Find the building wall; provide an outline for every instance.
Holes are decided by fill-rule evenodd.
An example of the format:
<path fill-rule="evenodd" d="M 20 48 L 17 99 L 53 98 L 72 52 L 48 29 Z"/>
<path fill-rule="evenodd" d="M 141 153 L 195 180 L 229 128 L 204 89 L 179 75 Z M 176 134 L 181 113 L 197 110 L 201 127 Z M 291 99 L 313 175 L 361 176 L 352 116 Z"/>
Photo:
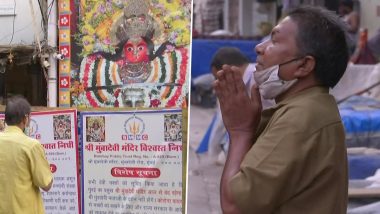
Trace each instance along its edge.
<path fill-rule="evenodd" d="M 239 0 L 229 0 L 228 5 L 228 10 L 229 15 L 228 20 L 228 30 L 234 34 L 238 35 L 240 34 L 239 25 Z"/>
<path fill-rule="evenodd" d="M 277 10 L 276 12 L 276 3 L 272 2 L 270 3 L 260 3 L 254 2 L 247 0 L 242 0 L 243 4 L 242 7 L 243 11 L 242 28 L 242 35 L 246 36 L 250 36 L 255 35 L 253 36 L 261 35 L 261 30 L 259 29 L 260 23 L 265 22 L 271 23 L 274 27 L 276 23 Z"/>
<path fill-rule="evenodd" d="M 380 27 L 380 1 L 378 0 L 361 0 L 360 3 L 360 15 L 361 19 L 360 26 L 362 28 L 367 28 L 368 32 L 369 38 L 373 36 L 377 31 Z"/>
<path fill-rule="evenodd" d="M 220 13 L 223 13 L 224 1 L 225 0 L 195 0 L 193 1 L 196 5 L 194 9 L 194 10 L 196 14 L 196 18 L 194 21 L 194 26 L 196 30 L 202 34 L 209 34 L 214 31 L 219 29 L 219 17 Z"/>
<path fill-rule="evenodd" d="M 203 15 L 202 13 L 202 9 L 204 6 L 205 0 L 193 0 L 193 21 L 192 19 L 194 29 L 198 32 L 201 33 L 202 33 L 202 19 Z"/>
<path fill-rule="evenodd" d="M 208 34 L 216 30 L 220 29 L 220 25 L 219 18 L 220 14 L 223 13 L 224 0 L 209 0 L 207 1 L 206 2 L 205 7 L 203 10 L 203 14 L 205 15 L 203 20 L 204 24 L 204 28 L 203 29 L 205 34 Z"/>
<path fill-rule="evenodd" d="M 13 39 L 11 43 L 12 45 L 17 44 L 32 44 L 35 40 L 34 36 L 35 32 L 33 25 L 33 19 L 31 13 L 30 7 L 29 0 L 1 0 L 0 3 L 0 21 L 1 25 L 0 30 L 0 45 L 9 45 L 12 37 L 13 19 L 14 21 L 14 32 Z M 41 15 L 39 7 L 37 0 L 31 0 L 34 11 L 37 31 L 41 39 L 43 38 L 41 23 Z M 16 2 L 15 12 L 16 16 L 10 15 L 4 15 L 4 10 L 7 8 L 14 8 L 14 1 Z"/>

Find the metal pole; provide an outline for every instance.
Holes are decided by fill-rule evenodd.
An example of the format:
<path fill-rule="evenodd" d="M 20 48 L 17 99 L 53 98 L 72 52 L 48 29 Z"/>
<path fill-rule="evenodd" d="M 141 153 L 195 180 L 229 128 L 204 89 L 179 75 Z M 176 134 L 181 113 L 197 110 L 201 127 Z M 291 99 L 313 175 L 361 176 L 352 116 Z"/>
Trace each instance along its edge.
<path fill-rule="evenodd" d="M 48 70 L 48 107 L 57 107 L 57 71 L 58 73 L 57 64 L 57 60 L 54 56 L 54 54 L 50 54 L 49 59 L 50 66 Z M 51 10 L 50 14 L 48 18 L 48 45 L 55 50 L 57 50 L 57 1 L 59 0 L 48 0 L 48 5 L 51 5 Z"/>

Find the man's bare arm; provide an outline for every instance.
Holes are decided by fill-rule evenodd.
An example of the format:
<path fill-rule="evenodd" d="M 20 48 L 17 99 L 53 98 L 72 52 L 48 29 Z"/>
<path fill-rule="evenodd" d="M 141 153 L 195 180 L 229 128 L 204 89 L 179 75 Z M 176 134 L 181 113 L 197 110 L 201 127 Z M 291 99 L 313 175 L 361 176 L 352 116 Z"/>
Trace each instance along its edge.
<path fill-rule="evenodd" d="M 229 184 L 231 179 L 240 171 L 240 165 L 242 161 L 252 145 L 252 136 L 246 133 L 242 133 L 240 136 L 232 137 L 231 136 L 229 149 L 225 166 L 223 172 L 222 176 L 220 189 L 221 195 L 221 202 L 223 213 L 227 214 L 235 214 L 240 213 L 234 201 L 232 192 Z"/>
<path fill-rule="evenodd" d="M 215 83 L 215 89 L 220 103 L 223 120 L 230 137 L 230 145 L 226 163 L 222 176 L 221 183 L 221 202 L 223 213 L 228 214 L 236 214 L 240 212 L 234 201 L 231 189 L 229 183 L 232 178 L 240 171 L 240 165 L 246 154 L 248 152 L 252 145 L 253 138 L 261 116 L 261 100 L 258 88 L 254 87 L 252 90 L 252 98 L 249 98 L 244 84 L 238 68 L 224 65 L 222 70 L 217 73 L 218 78 Z"/>

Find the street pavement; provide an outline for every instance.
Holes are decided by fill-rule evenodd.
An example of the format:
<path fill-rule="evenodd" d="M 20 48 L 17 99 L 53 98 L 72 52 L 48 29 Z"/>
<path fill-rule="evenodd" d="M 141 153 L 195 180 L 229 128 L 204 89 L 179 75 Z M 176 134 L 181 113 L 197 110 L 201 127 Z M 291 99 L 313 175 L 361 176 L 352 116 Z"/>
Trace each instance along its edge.
<path fill-rule="evenodd" d="M 210 159 L 207 155 L 207 153 L 202 154 L 198 154 L 195 152 L 199 145 L 211 121 L 216 109 L 214 108 L 204 108 L 192 105 L 190 109 L 190 127 L 189 132 L 190 136 L 189 145 L 188 187 L 187 206 L 187 214 L 221 214 L 219 190 L 220 180 L 223 168 L 222 166 L 215 164 L 215 160 Z"/>

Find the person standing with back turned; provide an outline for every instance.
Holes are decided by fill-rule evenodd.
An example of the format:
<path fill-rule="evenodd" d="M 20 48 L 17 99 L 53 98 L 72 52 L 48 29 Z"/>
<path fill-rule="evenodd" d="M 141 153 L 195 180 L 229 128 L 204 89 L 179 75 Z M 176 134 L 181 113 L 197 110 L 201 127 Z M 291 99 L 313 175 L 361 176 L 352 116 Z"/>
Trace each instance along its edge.
<path fill-rule="evenodd" d="M 53 178 L 48 161 L 46 160 L 44 148 L 37 140 L 31 138 L 24 134 L 25 129 L 29 126 L 31 109 L 28 101 L 21 97 L 17 96 L 9 99 L 6 106 L 5 113 L 5 121 L 7 125 L 6 129 L 0 135 L 0 214 L 44 214 L 45 212 L 39 187 L 45 191 L 49 191 L 52 185 Z"/>
<path fill-rule="evenodd" d="M 318 7 L 301 7 L 292 11 L 272 30 L 271 39 L 263 42 L 256 46 L 257 64 L 254 75 L 257 85 L 253 87 L 249 98 L 239 74 L 239 69 L 226 65 L 218 72 L 214 87 L 220 102 L 223 120 L 230 137 L 230 145 L 221 182 L 221 203 L 224 214 L 240 213 L 256 214 L 342 214 L 347 212 L 348 183 L 347 160 L 344 129 L 334 97 L 329 94 L 329 89 L 336 85 L 346 70 L 349 56 L 344 25 L 334 13 Z M 267 99 L 275 98 L 276 105 L 262 112 L 260 95 Z"/>

